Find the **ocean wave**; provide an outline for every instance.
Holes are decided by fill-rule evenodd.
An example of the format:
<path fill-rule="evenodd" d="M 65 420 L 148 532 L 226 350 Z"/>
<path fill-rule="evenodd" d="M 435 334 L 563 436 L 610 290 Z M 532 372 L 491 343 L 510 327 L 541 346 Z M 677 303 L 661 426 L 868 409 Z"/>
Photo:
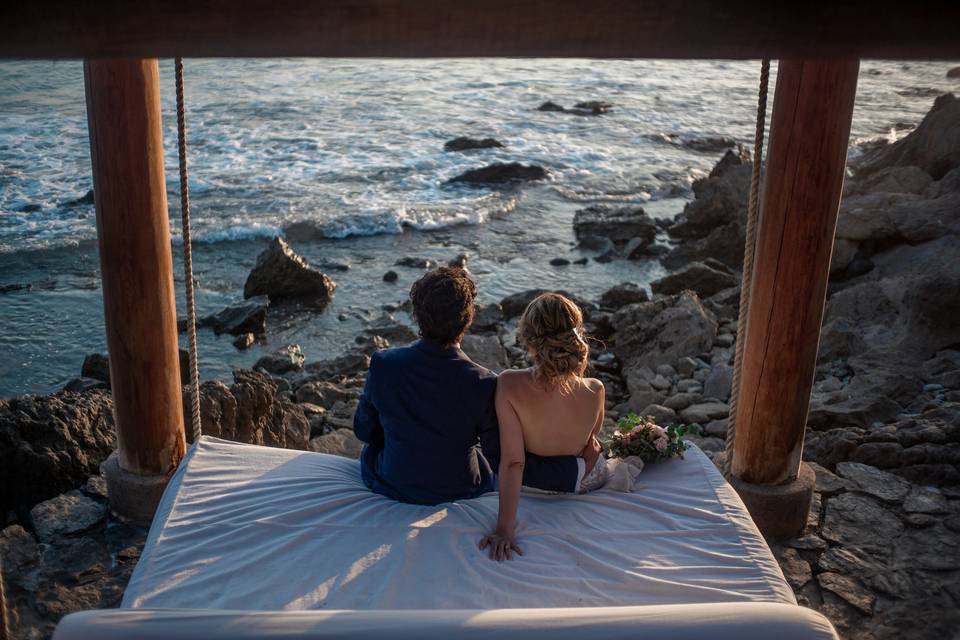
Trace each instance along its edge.
<path fill-rule="evenodd" d="M 281 227 L 264 224 L 255 223 L 247 225 L 237 225 L 226 228 L 197 233 L 192 237 L 195 242 L 206 244 L 263 238 L 271 238 L 282 233 Z M 174 239 L 178 244 L 181 238 L 178 234 Z"/>

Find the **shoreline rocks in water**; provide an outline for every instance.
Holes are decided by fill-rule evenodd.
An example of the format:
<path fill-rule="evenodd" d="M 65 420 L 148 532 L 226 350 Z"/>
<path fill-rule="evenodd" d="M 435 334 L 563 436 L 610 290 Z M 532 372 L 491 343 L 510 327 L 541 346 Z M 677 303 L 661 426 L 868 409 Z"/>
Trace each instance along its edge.
<path fill-rule="evenodd" d="M 294 252 L 284 240 L 277 235 L 257 258 L 256 265 L 250 273 L 244 286 L 244 298 L 248 299 L 257 296 L 266 295 L 272 304 L 289 301 L 297 301 L 313 307 L 325 308 L 332 298 L 336 285 L 327 275 L 311 267 L 306 260 Z"/>
<path fill-rule="evenodd" d="M 546 169 L 537 165 L 526 165 L 516 162 L 510 163 L 495 163 L 484 167 L 466 171 L 446 181 L 450 184 L 462 183 L 469 185 L 503 185 L 514 183 L 546 180 L 550 174 Z"/>
<path fill-rule="evenodd" d="M 634 259 L 647 255 L 653 255 L 653 247 L 658 230 L 656 223 L 641 207 L 613 207 L 605 205 L 592 205 L 575 212 L 573 223 L 574 232 L 582 248 L 590 248 L 601 251 L 601 255 L 611 255 L 617 249 L 627 258 Z M 605 242 L 612 243 L 608 248 L 604 248 Z"/>
<path fill-rule="evenodd" d="M 459 152 L 478 149 L 499 148 L 504 148 L 503 144 L 497 140 L 489 137 L 480 139 L 463 136 L 447 141 L 444 145 L 444 151 L 451 152 Z"/>
<path fill-rule="evenodd" d="M 576 103 L 572 108 L 566 108 L 559 104 L 552 101 L 546 101 L 537 108 L 538 111 L 551 112 L 559 112 L 582 116 L 597 116 L 612 112 L 613 104 L 602 101 L 585 101 Z"/>

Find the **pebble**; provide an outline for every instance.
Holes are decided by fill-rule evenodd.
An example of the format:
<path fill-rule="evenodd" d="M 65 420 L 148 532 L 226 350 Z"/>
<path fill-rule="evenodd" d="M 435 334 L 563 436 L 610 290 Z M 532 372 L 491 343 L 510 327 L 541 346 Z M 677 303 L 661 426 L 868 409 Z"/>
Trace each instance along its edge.
<path fill-rule="evenodd" d="M 670 388 L 672 383 L 662 375 L 658 374 L 650 382 L 651 386 L 658 390 L 666 390 Z"/>
<path fill-rule="evenodd" d="M 676 375 L 677 371 L 673 367 L 668 364 L 661 364 L 656 369 L 656 373 L 667 378 L 671 378 Z"/>

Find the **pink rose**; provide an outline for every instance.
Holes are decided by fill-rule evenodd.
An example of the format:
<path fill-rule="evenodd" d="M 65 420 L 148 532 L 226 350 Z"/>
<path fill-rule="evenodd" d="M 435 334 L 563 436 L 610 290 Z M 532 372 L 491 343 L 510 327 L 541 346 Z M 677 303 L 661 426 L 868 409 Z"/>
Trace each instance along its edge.
<path fill-rule="evenodd" d="M 652 425 L 652 433 L 653 437 L 658 439 L 663 438 L 667 438 L 667 433 L 665 429 L 657 425 Z"/>
<path fill-rule="evenodd" d="M 654 444 L 655 448 L 659 451 L 663 451 L 667 448 L 669 441 L 665 434 L 664 436 L 659 437 L 655 440 Z"/>

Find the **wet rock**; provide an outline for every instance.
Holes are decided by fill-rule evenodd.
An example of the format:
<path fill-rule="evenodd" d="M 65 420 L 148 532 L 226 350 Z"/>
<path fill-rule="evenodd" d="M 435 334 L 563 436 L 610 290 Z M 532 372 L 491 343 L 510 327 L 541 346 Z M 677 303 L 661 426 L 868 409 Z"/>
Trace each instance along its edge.
<path fill-rule="evenodd" d="M 655 294 L 674 294 L 684 290 L 693 290 L 702 297 L 708 297 L 738 284 L 738 278 L 728 272 L 715 269 L 701 262 L 694 262 L 669 275 L 651 283 L 651 288 Z"/>
<path fill-rule="evenodd" d="M 894 166 L 918 166 L 935 179 L 939 179 L 952 169 L 960 165 L 960 100 L 952 94 L 945 94 L 936 99 L 932 107 L 916 129 L 905 137 L 893 143 L 865 153 L 855 164 L 857 177 L 873 174 L 883 168 Z"/>
<path fill-rule="evenodd" d="M 645 288 L 635 283 L 629 282 L 625 282 L 608 289 L 600 298 L 599 303 L 602 308 L 616 310 L 627 305 L 637 303 L 649 301 L 649 296 Z"/>
<path fill-rule="evenodd" d="M 705 153 L 719 153 L 738 146 L 737 142 L 731 138 L 720 136 L 708 136 L 704 137 L 696 137 L 684 139 L 681 144 L 685 147 L 693 150 Z"/>
<path fill-rule="evenodd" d="M 343 272 L 350 271 L 351 265 L 347 262 L 332 260 L 325 260 L 319 265 L 324 269 L 329 270 L 333 270 Z"/>
<path fill-rule="evenodd" d="M 499 373 L 509 366 L 509 361 L 505 351 L 497 336 L 486 335 L 466 334 L 461 341 L 461 349 L 471 360 L 495 373 Z"/>
<path fill-rule="evenodd" d="M 911 491 L 911 484 L 894 475 L 864 464 L 853 462 L 841 462 L 836 465 L 836 470 L 839 475 L 849 481 L 849 488 L 866 493 L 888 502 L 902 502 Z"/>
<path fill-rule="evenodd" d="M 555 112 L 564 112 L 566 109 L 562 106 L 558 104 L 551 101 L 546 101 L 540 105 L 537 109 L 538 111 Z"/>
<path fill-rule="evenodd" d="M 709 350 L 716 335 L 717 323 L 713 314 L 705 309 L 696 294 L 688 291 L 677 295 L 665 297 L 648 302 L 633 304 L 622 308 L 613 315 L 612 323 L 615 328 L 613 352 L 631 369 L 638 367 L 654 368 L 661 364 L 675 364 L 681 357 L 697 355 Z"/>
<path fill-rule="evenodd" d="M 0 505 L 4 513 L 10 509 L 25 508 L 81 485 L 89 475 L 97 473 L 100 465 L 115 448 L 115 431 L 111 396 L 103 390 L 80 394 L 65 391 L 47 396 L 22 396 L 0 401 L 0 487 Z"/>
<path fill-rule="evenodd" d="M 557 257 L 550 260 L 549 263 L 552 266 L 566 266 L 570 264 L 570 260 L 565 258 Z"/>
<path fill-rule="evenodd" d="M 330 301 L 337 285 L 328 276 L 310 266 L 306 260 L 294 252 L 282 238 L 276 236 L 259 256 L 255 266 L 248 276 L 244 288 L 244 299 L 266 294 L 272 304 L 287 301 L 295 301 L 321 308 L 325 307 Z"/>
<path fill-rule="evenodd" d="M 198 320 L 198 327 L 211 327 L 216 335 L 227 334 L 238 336 L 249 333 L 255 336 L 263 336 L 266 332 L 266 315 L 268 303 L 267 298 L 255 298 L 248 301 L 228 306 L 219 312 Z"/>
<path fill-rule="evenodd" d="M 85 357 L 81 367 L 81 376 L 105 382 L 109 384 L 110 380 L 110 371 L 109 358 L 102 354 L 96 352 Z"/>
<path fill-rule="evenodd" d="M 237 350 L 245 350 L 252 346 L 256 341 L 256 337 L 254 333 L 242 333 L 235 338 L 232 343 Z"/>
<path fill-rule="evenodd" d="M 614 244 L 625 244 L 634 239 L 639 239 L 645 247 L 653 243 L 658 229 L 652 218 L 640 207 L 613 207 L 605 205 L 593 205 L 576 211 L 573 220 L 574 233 L 578 239 L 593 237 L 609 238 Z"/>
<path fill-rule="evenodd" d="M 874 604 L 876 600 L 876 596 L 853 579 L 841 574 L 829 572 L 817 574 L 817 580 L 820 587 L 835 594 L 867 615 L 872 613 Z"/>
<path fill-rule="evenodd" d="M 894 539 L 901 534 L 904 528 L 898 517 L 884 507 L 875 498 L 857 493 L 844 493 L 828 500 L 826 507 L 822 532 L 822 536 L 829 541 L 847 546 L 854 546 L 882 557 L 889 555 L 890 551 L 889 541 Z"/>
<path fill-rule="evenodd" d="M 5 294 L 12 293 L 18 291 L 28 291 L 32 289 L 32 284 L 28 283 L 12 283 L 14 284 L 0 285 L 0 294 Z"/>
<path fill-rule="evenodd" d="M 574 104 L 573 108 L 565 111 L 579 115 L 589 115 L 594 116 L 609 113 L 613 107 L 611 103 L 600 101 L 582 101 Z"/>
<path fill-rule="evenodd" d="M 470 185 L 503 185 L 524 182 L 546 180 L 549 176 L 549 172 L 542 167 L 535 165 L 525 165 L 515 162 L 511 163 L 496 163 L 480 168 L 467 171 L 447 181 L 449 183 L 464 183 Z"/>
<path fill-rule="evenodd" d="M 84 195 L 76 199 L 63 202 L 61 206 L 69 208 L 80 206 L 91 205 L 95 204 L 93 188 Z"/>
<path fill-rule="evenodd" d="M 284 347 L 258 359 L 254 366 L 254 369 L 262 370 L 272 374 L 280 375 L 303 368 L 305 357 L 299 344 L 293 344 Z"/>
<path fill-rule="evenodd" d="M 396 271 L 390 270 L 384 274 L 382 278 L 384 282 L 392 283 L 397 281 L 399 276 Z"/>
<path fill-rule="evenodd" d="M 960 66 L 954 67 L 948 70 L 945 75 L 946 78 L 960 78 Z"/>
<path fill-rule="evenodd" d="M 551 291 L 544 289 L 531 289 L 506 296 L 500 302 L 503 313 L 505 319 L 508 320 L 521 315 L 528 305 L 536 298 L 541 295 Z M 552 291 L 570 299 L 578 305 L 582 311 L 587 311 L 592 309 L 594 305 L 568 292 L 562 290 Z"/>
<path fill-rule="evenodd" d="M 359 458 L 362 450 L 363 444 L 355 435 L 351 429 L 346 428 L 342 428 L 309 440 L 309 450 L 319 453 L 330 454 L 355 459 Z"/>
<path fill-rule="evenodd" d="M 469 258 L 468 254 L 463 253 L 456 256 L 456 257 L 448 262 L 448 266 L 460 268 L 466 270 L 468 269 Z"/>
<path fill-rule="evenodd" d="M 30 511 L 31 522 L 40 542 L 49 542 L 58 536 L 78 533 L 90 528 L 102 520 L 106 515 L 107 509 L 106 505 L 88 497 L 78 490 L 73 490 L 35 505 Z"/>
<path fill-rule="evenodd" d="M 444 150 L 449 152 L 454 151 L 459 152 L 476 149 L 501 148 L 505 146 L 494 138 L 488 138 L 479 139 L 463 136 L 447 141 L 444 145 Z"/>
<path fill-rule="evenodd" d="M 438 264 L 436 260 L 425 258 L 411 257 L 407 256 L 399 259 L 395 262 L 395 266 L 399 266 L 418 269 L 425 269 L 427 270 L 436 268 Z"/>
<path fill-rule="evenodd" d="M 292 242 L 306 242 L 320 240 L 325 238 L 326 234 L 322 226 L 314 221 L 307 220 L 294 222 L 283 227 L 283 233 L 286 240 Z"/>

